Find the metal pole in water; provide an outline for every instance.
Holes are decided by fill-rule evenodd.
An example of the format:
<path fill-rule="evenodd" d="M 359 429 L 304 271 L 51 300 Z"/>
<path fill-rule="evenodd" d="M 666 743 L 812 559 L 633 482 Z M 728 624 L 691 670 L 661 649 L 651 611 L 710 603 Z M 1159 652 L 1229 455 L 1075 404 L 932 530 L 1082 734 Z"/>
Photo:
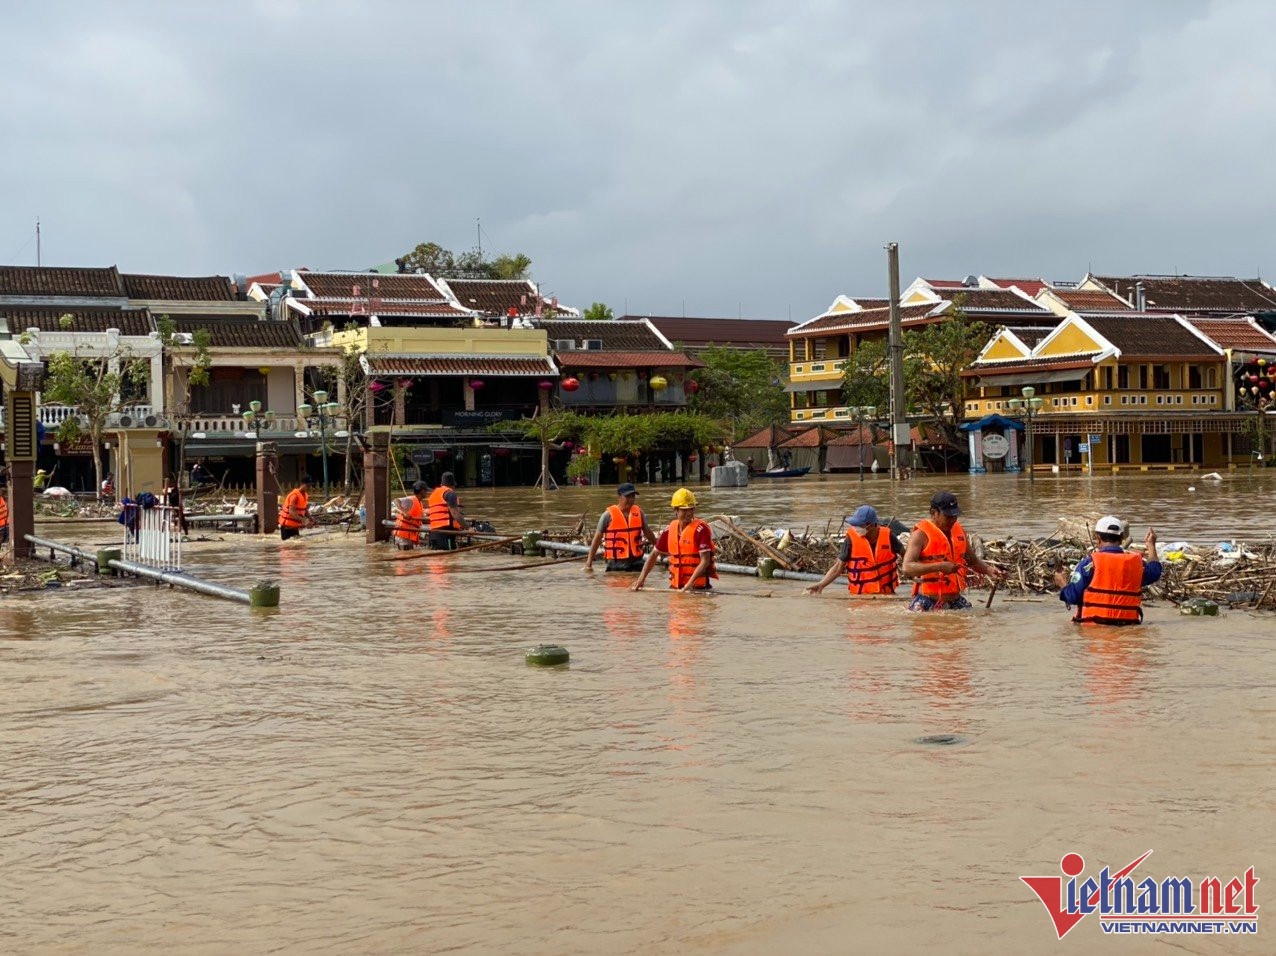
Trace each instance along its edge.
<path fill-rule="evenodd" d="M 900 281 L 899 274 L 898 243 L 887 243 L 889 280 L 889 340 L 891 427 L 892 434 L 890 467 L 892 480 L 899 479 L 899 451 L 901 447 L 910 445 L 910 437 L 906 414 L 906 399 L 904 386 L 902 324 L 899 312 Z"/>

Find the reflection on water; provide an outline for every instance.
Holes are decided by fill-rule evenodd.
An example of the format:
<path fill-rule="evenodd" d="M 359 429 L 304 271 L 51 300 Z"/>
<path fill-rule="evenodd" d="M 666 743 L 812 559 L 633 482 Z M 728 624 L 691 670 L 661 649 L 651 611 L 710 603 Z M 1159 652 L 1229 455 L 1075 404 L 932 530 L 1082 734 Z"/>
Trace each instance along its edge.
<path fill-rule="evenodd" d="M 290 542 L 234 538 L 192 546 L 190 564 L 218 581 L 280 580 L 284 603 L 266 614 L 163 588 L 7 598 L 0 606 L 0 744 L 5 755 L 0 841 L 6 950 L 68 952 L 526 952 L 530 953 L 1045 952 L 1056 946 L 1045 916 L 1017 881 L 1074 849 L 1097 861 L 1157 850 L 1165 873 L 1266 867 L 1273 737 L 1269 696 L 1275 662 L 1269 617 L 1190 618 L 1153 606 L 1147 627 L 1113 632 L 1073 626 L 1058 601 L 999 601 L 965 614 L 908 614 L 902 602 L 850 602 L 835 586 L 813 599 L 798 584 L 723 577 L 714 596 L 669 594 L 658 575 L 647 592 L 629 593 L 632 575 L 583 574 L 578 566 L 458 574 L 522 560 L 478 553 L 400 561 L 345 534 Z M 1024 483 L 952 477 L 972 529 L 987 535 L 1048 533 L 1060 515 L 1111 510 L 1188 541 L 1233 535 L 1267 506 L 1267 476 L 1243 476 L 1191 495 L 1180 477 Z M 908 483 L 819 481 L 703 493 L 704 513 L 732 512 L 747 525 L 822 527 L 864 500 L 913 521 L 940 481 Z M 467 494 L 467 507 L 504 530 L 564 525 L 610 501 L 610 489 L 574 489 L 550 496 L 505 490 Z M 570 667 L 527 668 L 522 652 L 540 641 L 569 647 Z M 665 489 L 643 488 L 644 502 L 658 524 Z M 917 739 L 955 733 L 961 746 L 927 747 Z M 1207 939 L 1192 951 L 1232 951 Z"/>

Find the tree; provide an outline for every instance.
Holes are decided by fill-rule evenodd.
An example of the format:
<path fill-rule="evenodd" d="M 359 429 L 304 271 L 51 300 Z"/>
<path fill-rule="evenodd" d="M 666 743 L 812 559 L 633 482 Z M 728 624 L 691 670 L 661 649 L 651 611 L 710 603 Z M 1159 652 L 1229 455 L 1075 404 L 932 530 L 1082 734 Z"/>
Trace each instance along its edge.
<path fill-rule="evenodd" d="M 890 398 L 888 345 L 885 339 L 862 342 L 851 357 L 843 365 L 843 397 L 846 404 L 852 407 L 873 406 L 884 410 L 889 408 Z"/>
<path fill-rule="evenodd" d="M 77 414 L 67 416 L 55 431 L 59 442 L 72 442 L 86 434 L 91 438 L 97 494 L 100 498 L 103 473 L 101 454 L 103 435 L 110 415 L 117 413 L 125 406 L 129 389 L 145 386 L 149 378 L 149 363 L 143 359 L 134 358 L 126 347 L 120 347 L 113 355 L 103 358 L 85 359 L 73 353 L 64 351 L 50 354 L 42 397 L 47 402 L 76 407 Z M 66 328 L 68 324 L 60 320 L 61 327 Z"/>
<path fill-rule="evenodd" d="M 418 245 L 394 261 L 402 272 L 424 272 L 436 277 L 447 278 L 527 279 L 532 262 L 525 254 L 502 254 L 491 260 L 484 259 L 477 250 L 455 253 L 433 242 L 426 242 Z"/>
<path fill-rule="evenodd" d="M 700 389 L 689 398 L 688 407 L 692 412 L 729 422 L 728 439 L 734 441 L 769 425 L 787 423 L 789 419 L 789 405 L 783 388 L 784 374 L 779 364 L 762 351 L 743 351 L 718 347 L 710 347 L 698 353 L 705 366 L 692 372 Z"/>
<path fill-rule="evenodd" d="M 549 468 L 549 454 L 551 450 L 557 450 L 559 442 L 578 435 L 585 420 L 582 416 L 570 410 L 558 409 L 543 413 L 538 409 L 531 418 L 525 418 L 513 423 L 507 422 L 494 423 L 490 431 L 505 431 L 511 428 L 521 432 L 525 437 L 537 439 L 541 445 L 542 469 L 536 484 L 546 493 L 554 483 Z"/>
<path fill-rule="evenodd" d="M 343 481 L 343 495 L 349 495 L 356 484 L 355 469 L 355 435 L 374 422 L 364 420 L 370 411 L 372 393 L 369 388 L 369 379 L 363 368 L 359 348 L 352 342 L 343 349 L 340 367 L 323 367 L 319 373 L 326 390 L 332 395 L 344 394 L 347 423 L 345 442 L 345 465 Z M 358 330 L 360 326 L 353 321 L 344 326 L 346 331 Z"/>
<path fill-rule="evenodd" d="M 207 386 L 210 382 L 211 352 L 211 333 L 206 329 L 198 329 L 192 334 L 190 343 L 178 340 L 175 322 L 166 314 L 158 317 L 157 324 L 161 339 L 169 353 L 175 391 L 169 403 L 170 411 L 177 426 L 178 440 L 177 481 L 186 468 L 184 455 L 189 427 L 192 418 L 191 397 L 193 388 Z M 185 367 L 186 371 L 179 395 L 176 390 L 178 384 L 177 369 Z"/>
<path fill-rule="evenodd" d="M 582 312 L 582 318 L 586 320 L 610 320 L 614 319 L 614 313 L 612 309 L 604 303 L 598 302 L 594 302 Z"/>

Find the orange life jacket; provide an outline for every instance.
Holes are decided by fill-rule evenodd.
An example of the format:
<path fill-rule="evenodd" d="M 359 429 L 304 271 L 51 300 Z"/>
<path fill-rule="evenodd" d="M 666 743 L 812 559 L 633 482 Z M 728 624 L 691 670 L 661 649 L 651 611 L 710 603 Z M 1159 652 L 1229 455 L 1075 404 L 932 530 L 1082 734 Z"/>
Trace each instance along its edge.
<path fill-rule="evenodd" d="M 870 546 L 866 537 L 849 528 L 846 533 L 850 544 L 850 555 L 846 566 L 849 594 L 870 594 L 893 593 L 898 584 L 897 559 L 892 548 L 888 529 L 879 527 L 876 548 Z"/>
<path fill-rule="evenodd" d="M 0 528 L 7 527 L 9 523 L 9 510 L 7 494 L 0 494 Z"/>
<path fill-rule="evenodd" d="M 279 516 L 279 523 L 282 527 L 293 528 L 299 528 L 303 526 L 306 520 L 308 507 L 308 495 L 300 488 L 295 488 L 285 497 Z"/>
<path fill-rule="evenodd" d="M 1092 580 L 1083 593 L 1081 600 L 1073 619 L 1081 623 L 1096 623 L 1120 626 L 1141 623 L 1143 616 L 1141 608 L 1141 594 L 1144 563 L 1141 555 L 1127 552 L 1119 553 L 1096 551 L 1091 554 L 1094 571 Z"/>
<path fill-rule="evenodd" d="M 427 512 L 430 530 L 459 530 L 459 525 L 453 521 L 450 507 L 443 497 L 449 492 L 456 489 L 441 485 L 432 490 L 428 498 Z M 458 508 L 460 502 L 458 496 L 457 501 Z"/>
<path fill-rule="evenodd" d="M 686 585 L 694 573 L 700 562 L 700 553 L 695 542 L 697 528 L 703 526 L 707 527 L 706 522 L 695 518 L 680 534 L 676 518 L 667 529 L 668 560 L 671 584 L 671 588 L 679 589 Z M 712 555 L 707 574 L 696 580 L 695 588 L 706 588 L 710 586 L 708 578 L 718 578 Z M 713 550 L 712 537 L 709 550 Z"/>
<path fill-rule="evenodd" d="M 415 494 L 400 502 L 394 532 L 394 536 L 413 544 L 419 543 L 420 537 L 420 531 L 423 525 L 425 511 L 423 503 Z"/>
<path fill-rule="evenodd" d="M 643 515 L 637 504 L 631 507 L 627 517 L 617 505 L 613 505 L 608 508 L 609 522 L 604 535 L 604 557 L 609 561 L 623 561 L 643 556 L 642 539 Z"/>
<path fill-rule="evenodd" d="M 914 531 L 924 531 L 928 541 L 920 556 L 923 562 L 942 561 L 952 562 L 959 566 L 957 572 L 949 574 L 934 572 L 922 574 L 914 584 L 912 593 L 943 600 L 960 595 L 965 590 L 967 573 L 966 556 L 968 544 L 964 530 L 959 522 L 955 521 L 947 535 L 928 519 L 924 519 L 915 526 Z"/>

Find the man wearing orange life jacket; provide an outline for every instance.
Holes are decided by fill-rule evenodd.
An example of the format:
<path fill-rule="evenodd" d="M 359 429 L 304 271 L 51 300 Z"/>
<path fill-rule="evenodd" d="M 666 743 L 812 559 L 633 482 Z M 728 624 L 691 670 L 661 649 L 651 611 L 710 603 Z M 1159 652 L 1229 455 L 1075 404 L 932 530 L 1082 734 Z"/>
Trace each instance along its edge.
<path fill-rule="evenodd" d="M 1056 571 L 1055 578 L 1061 589 L 1060 598 L 1067 606 L 1076 608 L 1073 620 L 1077 622 L 1113 626 L 1126 626 L 1142 623 L 1141 589 L 1160 579 L 1163 569 L 1156 552 L 1156 534 L 1150 527 L 1145 537 L 1146 558 L 1123 548 L 1122 543 L 1128 535 L 1128 524 L 1118 517 L 1109 515 L 1099 519 L 1094 530 L 1100 546 L 1081 560 L 1070 576 L 1063 570 Z"/>
<path fill-rule="evenodd" d="M 845 571 L 847 575 L 849 594 L 857 595 L 893 594 L 898 584 L 898 558 L 904 556 L 905 548 L 895 535 L 887 528 L 880 527 L 878 514 L 871 506 L 863 505 L 857 509 L 848 522 L 849 527 L 839 549 L 838 558 L 821 581 L 807 588 L 806 594 L 816 595 Z"/>
<path fill-rule="evenodd" d="M 902 568 L 904 575 L 918 579 L 914 584 L 910 610 L 928 611 L 950 609 L 966 609 L 972 607 L 964 596 L 968 570 L 999 581 L 1005 579 L 1005 571 L 978 558 L 957 517 L 961 512 L 956 496 L 950 491 L 939 491 L 931 498 L 930 517 L 915 526 L 908 542 Z"/>
<path fill-rule="evenodd" d="M 288 493 L 281 506 L 279 516 L 279 528 L 282 541 L 299 536 L 302 528 L 314 524 L 308 515 L 308 495 L 312 480 L 309 475 L 303 475 L 300 480 L 298 486 Z"/>
<path fill-rule="evenodd" d="M 584 567 L 585 571 L 592 571 L 594 559 L 601 545 L 607 562 L 606 571 L 641 571 L 644 561 L 644 539 L 654 547 L 657 539 L 647 523 L 645 516 L 636 503 L 638 493 L 633 483 L 624 483 L 617 488 L 617 503 L 607 508 L 600 518 L 587 555 Z"/>
<path fill-rule="evenodd" d="M 396 515 L 396 523 L 393 534 L 393 538 L 396 548 L 403 550 L 412 550 L 420 544 L 420 534 L 426 516 L 425 503 L 428 492 L 427 485 L 422 481 L 415 481 L 412 487 L 413 494 L 395 501 Z"/>
<path fill-rule="evenodd" d="M 440 478 L 440 485 L 431 492 L 427 500 L 426 511 L 430 531 L 429 538 L 429 548 L 436 550 L 454 550 L 457 546 L 457 536 L 446 532 L 461 530 L 464 526 L 460 502 L 455 490 L 456 479 L 453 472 L 444 472 Z"/>
<path fill-rule="evenodd" d="M 670 587 L 684 591 L 711 589 L 710 578 L 718 577 L 713 561 L 714 548 L 711 529 L 705 522 L 695 517 L 696 498 L 689 489 L 679 488 L 672 497 L 671 504 L 678 516 L 658 537 L 653 551 L 648 554 L 638 580 L 631 586 L 631 590 L 641 590 L 659 555 L 667 555 L 670 569 Z"/>

